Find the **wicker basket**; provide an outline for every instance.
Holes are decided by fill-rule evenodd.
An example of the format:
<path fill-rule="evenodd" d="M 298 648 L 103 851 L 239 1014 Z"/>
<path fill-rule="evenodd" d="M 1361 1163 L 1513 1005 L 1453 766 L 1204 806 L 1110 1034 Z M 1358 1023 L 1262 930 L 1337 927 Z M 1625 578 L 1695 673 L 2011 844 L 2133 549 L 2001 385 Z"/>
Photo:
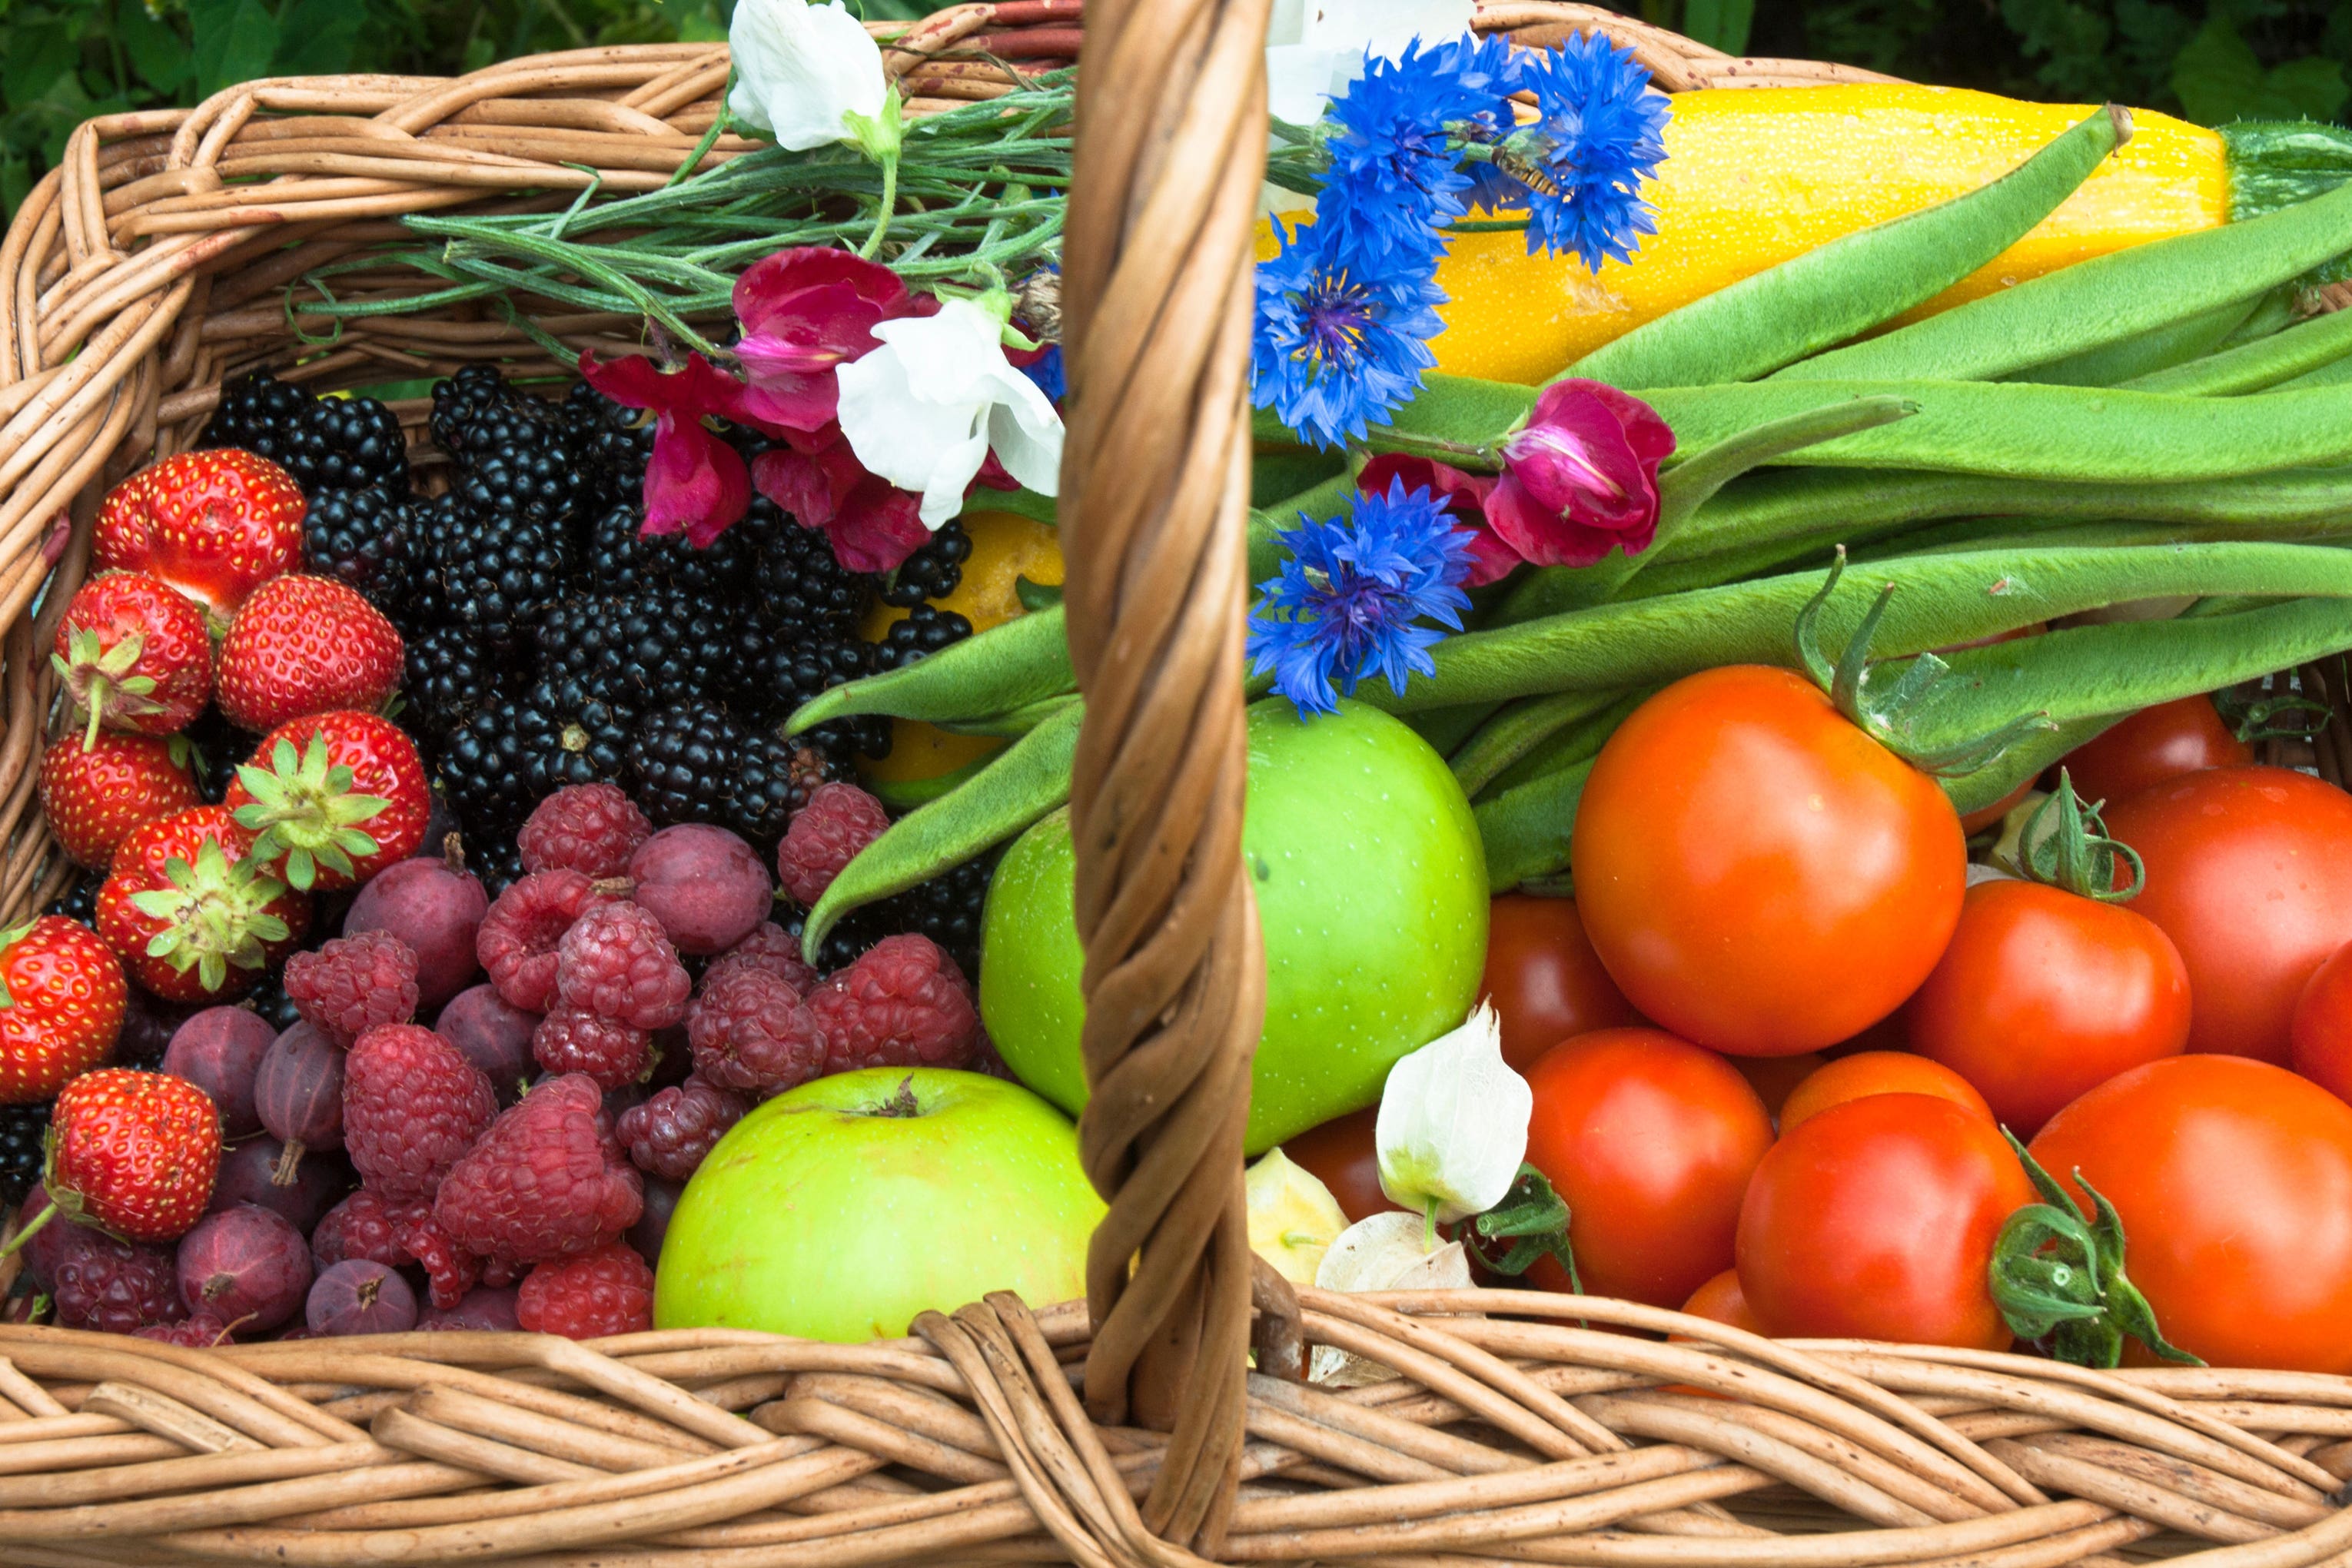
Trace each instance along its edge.
<path fill-rule="evenodd" d="M 1240 857 L 1242 521 L 1248 455 L 1244 377 L 1254 142 L 1263 110 L 1261 4 L 1095 0 L 1064 271 L 1071 438 L 1063 496 L 1072 648 L 1089 706 L 1073 797 L 1088 1005 L 1083 1159 L 1112 1205 L 1095 1246 L 1088 1300 L 1034 1311 L 1007 1297 L 924 1318 L 910 1340 L 847 1348 L 733 1331 L 653 1333 L 583 1345 L 535 1335 L 433 1334 L 198 1350 L 38 1328 L 0 1328 L 0 1562 L 20 1564 L 461 1562 L 745 1568 L 1070 1561 L 1092 1567 L 1273 1561 L 1436 1568 L 1503 1561 L 1634 1568 L 2055 1568 L 2136 1549 L 2200 1551 L 2208 1568 L 2352 1564 L 2352 1514 L 2335 1506 L 2352 1463 L 2352 1380 L 2249 1371 L 2085 1371 L 2021 1357 L 1865 1344 L 1779 1342 L 1623 1302 L 1515 1292 L 1373 1298 L 1291 1290 L 1252 1263 L 1238 1189 L 1243 1118 L 1262 970 Z M 108 481 L 191 438 L 226 371 L 295 358 L 282 289 L 309 268 L 399 236 L 404 213 L 570 198 L 594 169 L 610 190 L 660 184 L 714 121 L 725 51 L 686 45 L 547 55 L 449 81 L 368 77 L 253 82 L 189 110 L 116 115 L 82 125 L 0 246 L 0 605 L 7 719 L 0 907 L 22 912 L 59 881 L 31 799 L 51 685 L 37 654 L 85 566 L 96 501 Z M 941 13 L 890 49 L 918 110 L 992 95 L 1076 50 L 1078 0 L 1011 0 Z M 502 321 L 398 317 L 359 323 L 288 374 L 324 386 L 443 373 L 475 358 L 549 369 L 533 339 Z M 1859 79 L 1839 67 L 1727 58 L 1609 12 L 1520 0 L 1487 6 L 1479 25 L 1538 43 L 1598 26 L 1631 44 L 1665 87 Z M 1286 1379 L 1307 1342 L 1339 1346 L 1404 1375 L 1344 1394 Z M 573 348 L 627 342 L 633 320 L 548 313 L 537 326 Z M 397 291 L 403 279 L 359 273 L 345 287 Z"/>

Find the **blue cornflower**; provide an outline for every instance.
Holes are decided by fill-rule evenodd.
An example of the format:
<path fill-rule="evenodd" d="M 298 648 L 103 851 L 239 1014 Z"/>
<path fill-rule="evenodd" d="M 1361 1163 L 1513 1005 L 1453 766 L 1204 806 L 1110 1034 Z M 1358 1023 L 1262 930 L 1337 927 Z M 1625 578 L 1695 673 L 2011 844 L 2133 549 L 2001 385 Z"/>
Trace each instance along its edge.
<path fill-rule="evenodd" d="M 1064 358 L 1060 343 L 1046 344 L 1045 351 L 1036 360 L 1018 368 L 1049 399 L 1058 402 L 1066 395 L 1066 382 Z"/>
<path fill-rule="evenodd" d="M 1318 447 L 1365 437 L 1369 423 L 1406 402 L 1435 359 L 1426 342 L 1442 328 L 1433 308 L 1445 298 L 1433 280 L 1434 257 L 1407 250 L 1370 253 L 1348 246 L 1339 226 L 1320 222 L 1283 231 L 1279 255 L 1257 267 L 1252 380 L 1256 406 L 1274 408 L 1284 425 Z"/>
<path fill-rule="evenodd" d="M 1423 488 L 1408 490 L 1400 477 L 1385 493 L 1358 496 L 1351 517 L 1316 522 L 1301 515 L 1302 526 L 1276 536 L 1291 552 L 1277 576 L 1258 584 L 1263 598 L 1252 612 L 1247 645 L 1255 673 L 1276 672 L 1276 689 L 1293 701 L 1302 718 L 1336 710 L 1338 695 L 1352 695 L 1359 681 L 1379 675 L 1402 695 L 1409 673 L 1434 673 L 1430 649 L 1444 634 L 1420 623 L 1426 618 L 1458 631 L 1468 599 L 1460 585 L 1469 574 L 1472 534 L 1454 526 L 1444 501 Z"/>
<path fill-rule="evenodd" d="M 1318 224 L 1337 226 L 1351 249 L 1376 254 L 1400 248 L 1433 259 L 1444 245 L 1441 227 L 1467 212 L 1462 194 L 1472 185 L 1447 127 L 1466 121 L 1483 123 L 1508 111 L 1498 77 L 1469 40 L 1424 50 L 1416 37 L 1393 62 L 1367 51 L 1364 72 L 1328 110 L 1334 128 L 1326 144 L 1332 163 L 1318 203 Z"/>
<path fill-rule="evenodd" d="M 1521 65 L 1521 85 L 1534 89 L 1541 120 L 1512 140 L 1533 146 L 1542 182 L 1530 181 L 1528 249 L 1573 250 L 1591 271 L 1608 258 L 1631 261 L 1639 237 L 1654 232 L 1654 211 L 1640 195 L 1641 186 L 1666 155 L 1661 134 L 1671 111 L 1666 98 L 1650 90 L 1648 71 L 1597 33 L 1576 37 Z"/>

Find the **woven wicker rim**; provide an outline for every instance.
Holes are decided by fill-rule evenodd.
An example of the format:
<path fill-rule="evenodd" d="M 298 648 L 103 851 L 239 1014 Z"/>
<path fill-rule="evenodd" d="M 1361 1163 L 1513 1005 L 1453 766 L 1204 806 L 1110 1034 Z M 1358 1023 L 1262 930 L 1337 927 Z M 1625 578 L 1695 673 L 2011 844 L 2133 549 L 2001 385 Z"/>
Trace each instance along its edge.
<path fill-rule="evenodd" d="M 1505 1561 L 1655 1568 L 2059 1568 L 2158 1538 L 2201 1544 L 2204 1568 L 2296 1568 L 2352 1563 L 2352 1515 L 2334 1506 L 2352 1463 L 2352 1379 L 2253 1372 L 2088 1372 L 2019 1357 L 1874 1345 L 1777 1342 L 1629 1303 L 1499 1291 L 1391 1299 L 1292 1291 L 1251 1265 L 1240 1223 L 1238 1153 L 1260 960 L 1238 858 L 1240 579 L 1250 158 L 1262 117 L 1263 2 L 1098 1 L 1087 24 L 1065 300 L 1072 388 L 1064 519 L 1074 659 L 1089 700 L 1074 804 L 1089 998 L 1087 1167 L 1112 1201 L 1084 1302 L 1032 1310 L 1005 1296 L 922 1320 L 909 1341 L 847 1347 L 709 1330 L 580 1344 L 535 1335 L 432 1334 L 197 1350 L 41 1328 L 0 1328 L 0 1563 L 383 1562 L 828 1568 L 864 1563 L 1309 1562 L 1439 1568 Z M 562 367 L 506 323 L 405 316 L 350 324 L 331 352 L 295 363 L 281 290 L 307 270 L 399 236 L 403 214 L 564 202 L 593 175 L 614 192 L 658 186 L 716 120 L 725 50 L 682 44 L 544 55 L 448 81 L 370 76 L 247 82 L 192 109 L 112 115 L 83 125 L 0 246 L 0 695 L 10 719 L 0 763 L 0 910 L 23 912 L 63 882 L 31 801 L 52 679 L 37 655 L 87 565 L 96 500 L 111 479 L 194 437 L 225 374 L 266 362 L 319 387 L 435 374 L 488 358 L 530 374 Z M 1000 94 L 1079 48 L 1078 0 L 957 6 L 887 42 L 917 113 Z M 1602 27 L 1672 89 L 1885 79 L 1814 62 L 1734 59 L 1597 8 L 1517 0 L 1483 8 L 1478 26 L 1535 45 Z M 1308 1342 L 1334 1346 L 1404 1375 L 1344 1393 L 1285 1381 Z M 634 320 L 549 312 L 536 323 L 572 349 L 627 350 Z M 411 286 L 390 268 L 342 278 L 346 299 Z"/>

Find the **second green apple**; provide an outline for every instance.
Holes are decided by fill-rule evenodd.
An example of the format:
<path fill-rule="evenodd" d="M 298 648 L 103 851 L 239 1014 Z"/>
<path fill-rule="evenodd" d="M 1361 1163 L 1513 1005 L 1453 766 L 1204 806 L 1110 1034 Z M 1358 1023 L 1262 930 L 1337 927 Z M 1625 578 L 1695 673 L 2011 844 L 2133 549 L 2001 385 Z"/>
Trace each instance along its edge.
<path fill-rule="evenodd" d="M 1267 1012 L 1253 1078 L 1247 1146 L 1253 1155 L 1318 1122 L 1375 1102 L 1393 1061 L 1458 1024 L 1475 998 L 1487 938 L 1488 892 L 1481 843 L 1469 805 L 1440 755 L 1397 719 L 1348 701 L 1337 712 L 1302 721 L 1285 702 L 1262 702 L 1248 712 L 1249 773 L 1244 847 L 1265 942 Z M 1073 917 L 1074 859 L 1066 813 L 1033 826 L 1005 856 L 990 886 L 984 918 L 980 1008 L 992 1041 L 1022 1080 L 1075 1115 L 1087 1097 L 1080 1054 L 1082 957 Z"/>

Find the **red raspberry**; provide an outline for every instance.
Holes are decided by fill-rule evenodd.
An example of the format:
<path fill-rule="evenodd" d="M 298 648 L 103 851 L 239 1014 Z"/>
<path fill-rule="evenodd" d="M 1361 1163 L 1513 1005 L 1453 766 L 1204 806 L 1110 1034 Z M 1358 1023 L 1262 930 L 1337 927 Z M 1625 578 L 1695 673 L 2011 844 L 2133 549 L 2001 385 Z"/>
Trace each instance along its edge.
<path fill-rule="evenodd" d="M 429 1029 L 410 1024 L 372 1027 L 359 1037 L 346 1058 L 343 1098 L 345 1151 L 364 1184 L 392 1201 L 430 1198 L 454 1164 L 475 1144 L 497 1116 L 497 1101 L 488 1079 L 449 1043 Z"/>
<path fill-rule="evenodd" d="M 625 1244 L 613 1243 L 561 1262 L 541 1262 L 522 1280 L 517 1302 L 517 1316 L 520 1328 L 581 1341 L 651 1331 L 654 1273 L 643 1258 Z"/>
<path fill-rule="evenodd" d="M 133 1331 L 134 1337 L 191 1348 L 207 1349 L 232 1342 L 230 1326 L 210 1313 L 201 1313 L 176 1323 L 149 1325 Z"/>
<path fill-rule="evenodd" d="M 652 1037 L 649 1032 L 588 1013 L 566 1010 L 551 1013 L 535 1027 L 531 1041 L 534 1057 L 541 1068 L 551 1074 L 585 1073 L 604 1089 L 614 1089 L 643 1080 L 652 1068 Z"/>
<path fill-rule="evenodd" d="M 926 936 L 907 932 L 887 937 L 825 981 L 809 999 L 809 1008 L 828 1046 L 824 1072 L 829 1074 L 877 1066 L 962 1068 L 973 1061 L 980 1024 L 969 984 L 952 959 Z"/>
<path fill-rule="evenodd" d="M 429 1205 L 422 1202 L 392 1203 L 376 1191 L 362 1187 L 348 1195 L 326 1213 L 312 1229 L 310 1240 L 314 1267 L 320 1272 L 336 1263 L 355 1258 L 375 1262 L 388 1268 L 399 1268 L 415 1261 L 400 1240 L 413 1223 L 429 1216 Z"/>
<path fill-rule="evenodd" d="M 564 934 L 559 946 L 554 1001 L 559 1009 L 590 1013 L 647 1032 L 675 1024 L 683 1016 L 692 984 L 667 934 L 654 914 L 633 903 L 613 900 L 584 913 Z"/>
<path fill-rule="evenodd" d="M 85 1226 L 55 1220 L 47 1228 L 64 1232 L 52 1270 L 51 1297 L 58 1325 L 126 1335 L 149 1326 L 179 1322 L 188 1316 L 177 1285 L 174 1252 L 170 1247 L 125 1242 Z"/>
<path fill-rule="evenodd" d="M 767 969 L 789 984 L 804 997 L 819 984 L 819 973 L 803 959 L 799 937 L 773 921 L 766 921 L 710 963 L 705 971 L 704 984 L 736 967 L 749 966 Z"/>
<path fill-rule="evenodd" d="M 716 967 L 686 1014 L 686 1027 L 697 1074 L 715 1087 L 767 1097 L 812 1079 L 825 1070 L 826 1042 L 815 1016 L 794 987 L 769 969 L 743 963 L 721 973 Z"/>
<path fill-rule="evenodd" d="M 834 781 L 818 786 L 793 819 L 777 852 L 777 871 L 784 891 L 804 907 L 813 906 L 845 865 L 888 827 L 888 818 L 879 801 L 854 784 Z"/>
<path fill-rule="evenodd" d="M 715 1087 L 694 1076 L 666 1089 L 621 1115 L 616 1133 L 639 1170 L 681 1184 L 689 1178 L 723 1135 L 744 1115 L 749 1107 L 742 1098 Z"/>
<path fill-rule="evenodd" d="M 509 1005 L 530 1012 L 547 1012 L 554 995 L 558 943 L 574 922 L 589 910 L 608 901 L 580 871 L 561 869 L 526 875 L 507 888 L 489 907 L 477 932 L 477 955 L 500 996 Z"/>
<path fill-rule="evenodd" d="M 586 1252 L 614 1239 L 635 1224 L 642 1213 L 642 1178 L 625 1161 L 602 1113 L 602 1093 L 590 1077 L 573 1073 L 541 1083 L 498 1120 L 486 1138 L 451 1170 L 436 1200 L 435 1216 L 447 1235 L 470 1251 L 512 1263 L 530 1263 Z"/>
<path fill-rule="evenodd" d="M 286 962 L 282 984 L 299 1014 L 341 1047 L 349 1047 L 365 1029 L 380 1025 L 407 1023 L 414 1017 L 419 997 L 417 956 L 404 941 L 387 931 L 369 931 L 327 942 L 318 952 L 296 953 Z"/>
<path fill-rule="evenodd" d="M 430 1305 L 446 1310 L 456 1307 L 479 1280 L 481 1260 L 459 1247 L 437 1223 L 429 1205 L 419 1205 L 416 1213 L 402 1230 L 401 1247 L 427 1272 Z"/>
<path fill-rule="evenodd" d="M 523 867 L 530 872 L 569 868 L 593 878 L 616 877 L 625 871 L 631 855 L 651 832 L 650 821 L 616 785 L 601 783 L 564 787 L 540 803 L 517 837 Z"/>

